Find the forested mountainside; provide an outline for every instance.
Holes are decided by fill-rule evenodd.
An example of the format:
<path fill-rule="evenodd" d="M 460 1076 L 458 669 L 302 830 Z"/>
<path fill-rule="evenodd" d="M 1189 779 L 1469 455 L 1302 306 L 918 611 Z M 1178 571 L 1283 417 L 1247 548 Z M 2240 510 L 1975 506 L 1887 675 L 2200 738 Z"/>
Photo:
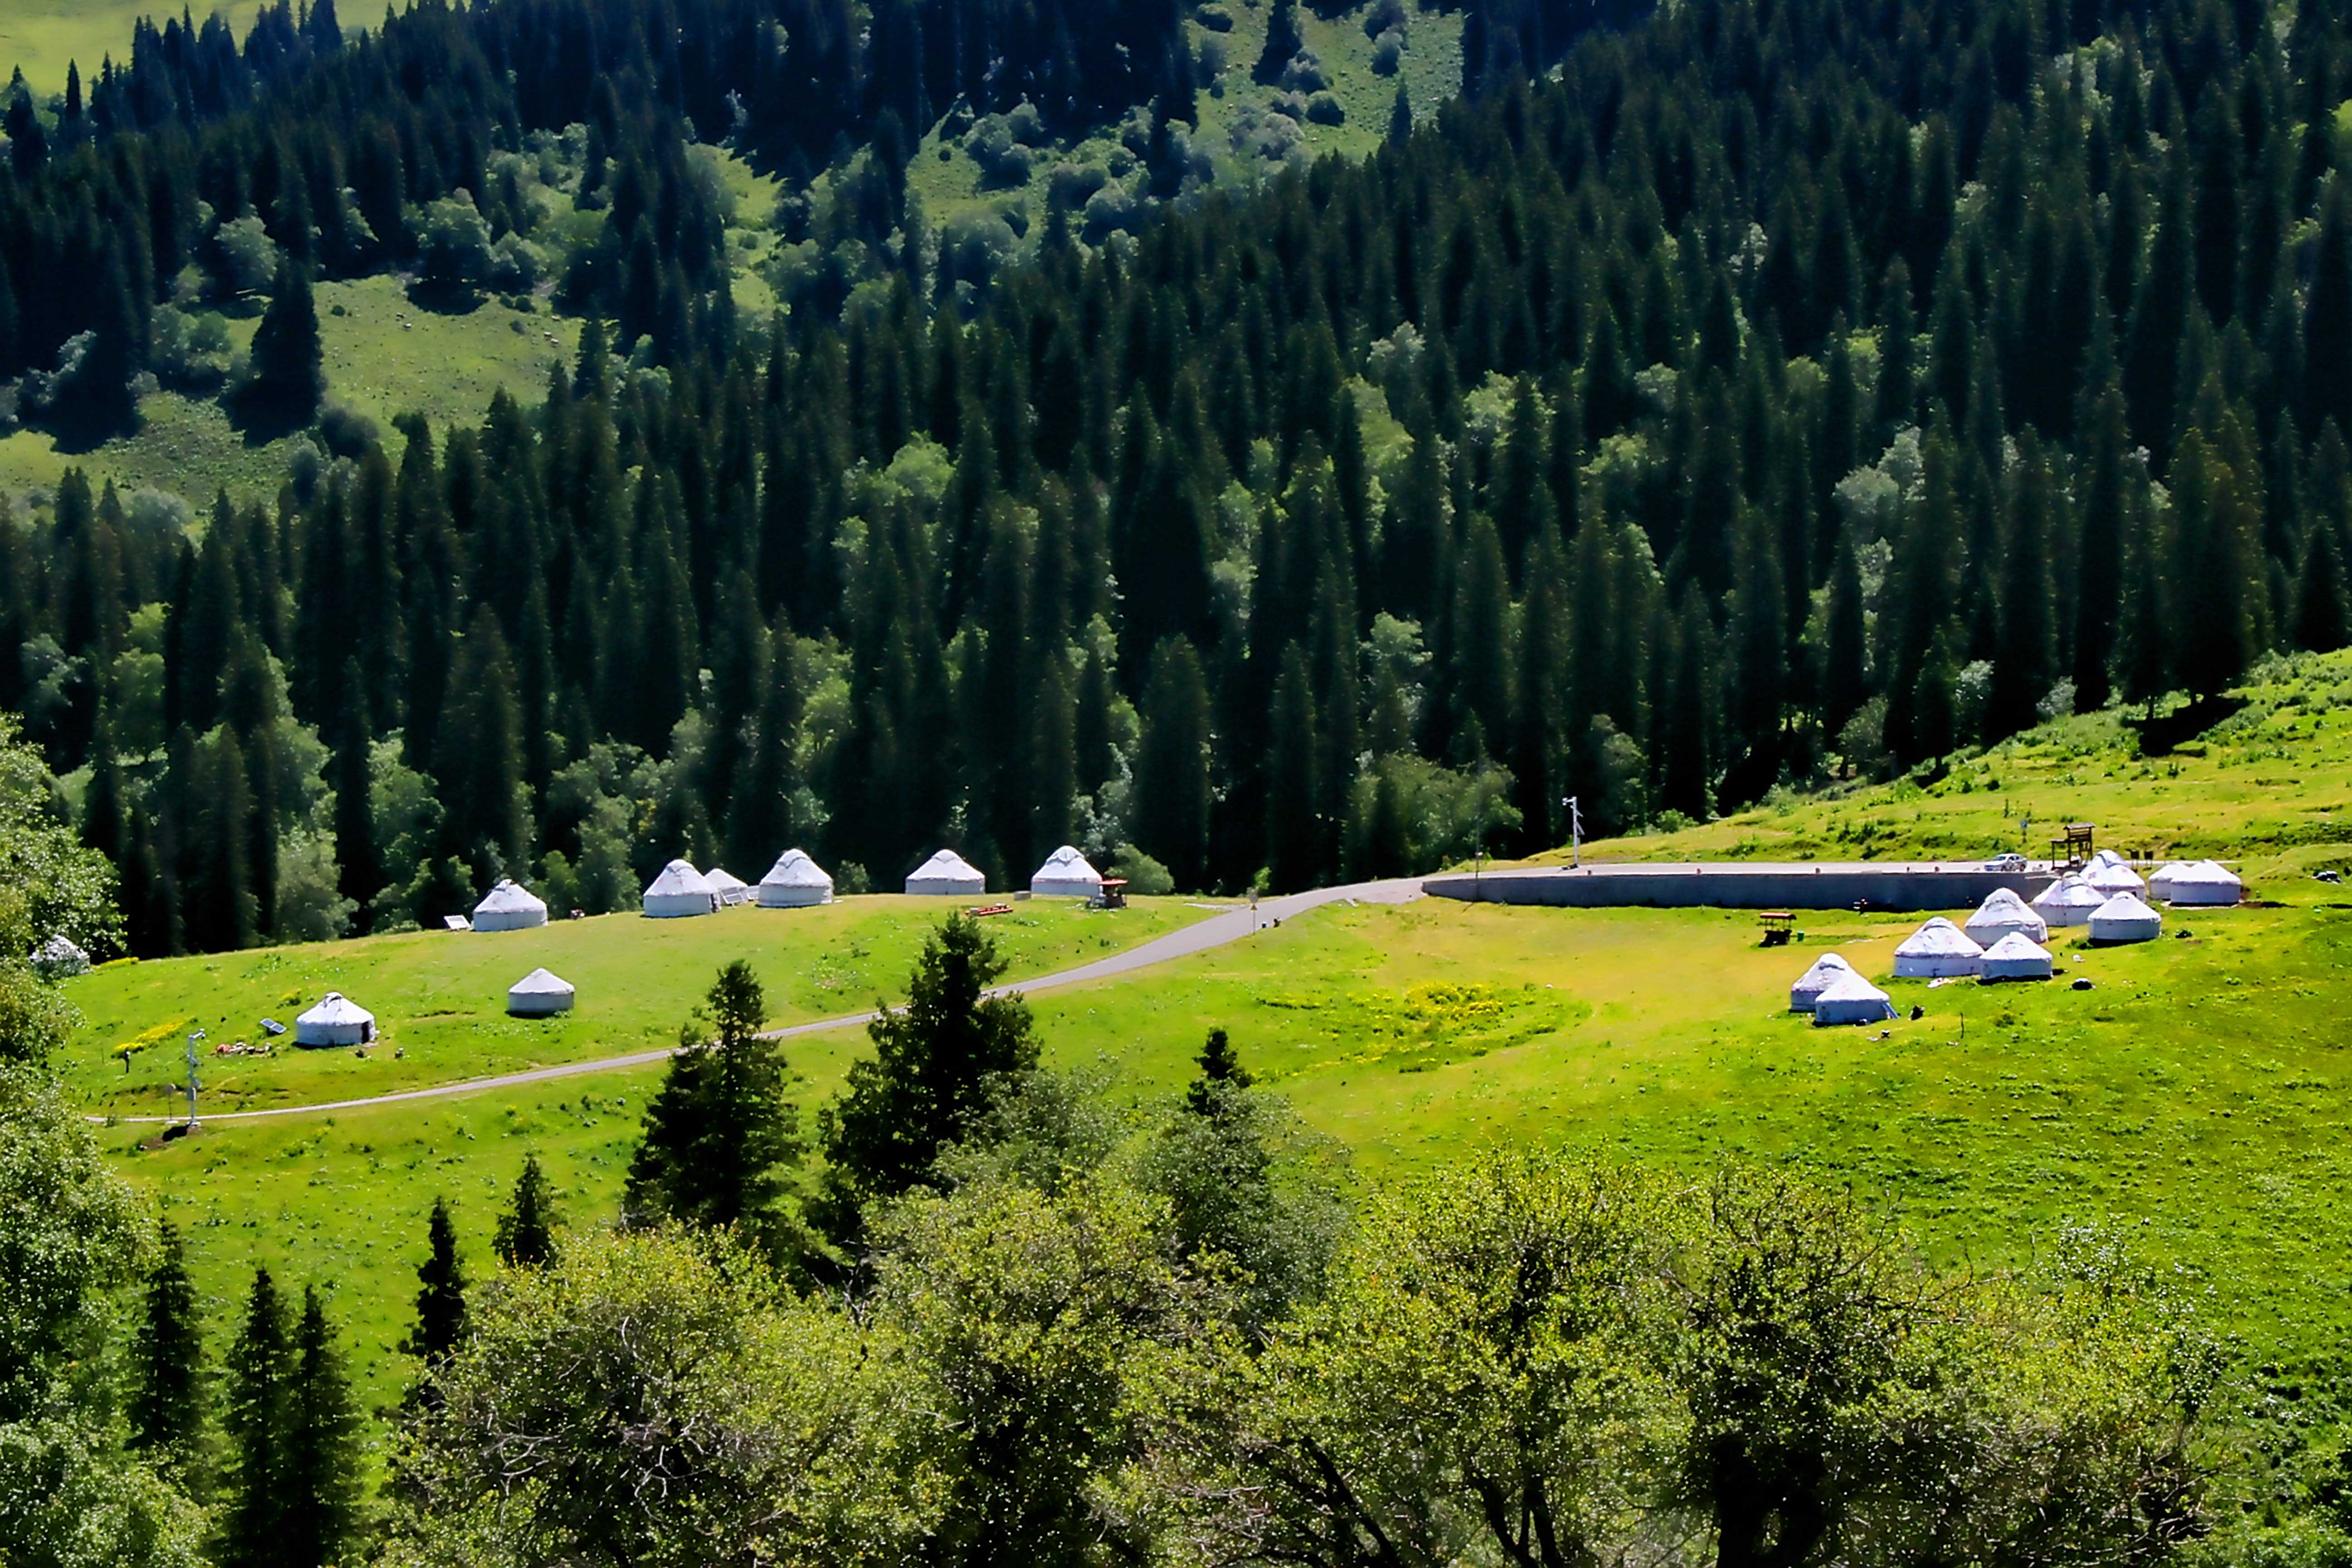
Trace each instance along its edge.
<path fill-rule="evenodd" d="M 906 244 L 897 154 L 835 158 L 813 209 L 844 285 L 769 322 L 740 322 L 688 261 L 690 205 L 659 172 L 715 83 L 772 56 L 717 46 L 751 4 L 677 7 L 694 50 L 646 52 L 647 89 L 536 103 L 515 37 L 571 37 L 551 1 L 418 15 L 226 119 L 101 138 L 18 179 L 18 205 L 163 168 L 289 167 L 342 146 L 400 145 L 402 200 L 460 186 L 522 128 L 579 116 L 617 153 L 603 227 L 570 261 L 593 323 L 575 370 L 535 410 L 503 397 L 477 430 L 421 429 L 294 478 L 273 508 L 223 508 L 192 544 L 68 480 L 47 520 L 0 554 L 0 642 L 26 649 L 1 692 L 82 792 L 87 837 L 117 857 L 139 950 L 224 945 L 446 913 L 500 873 L 538 878 L 555 901 L 613 908 L 672 854 L 755 873 L 790 842 L 887 882 L 945 840 L 1003 879 L 1061 842 L 1139 847 L 1190 887 L 1286 886 L 1559 839 L 1565 795 L 1601 830 L 1752 800 L 1779 782 L 1910 767 L 2070 707 L 2220 689 L 2269 647 L 2341 643 L 2352 487 L 2352 213 L 2344 186 L 2352 49 L 2343 5 L 1708 2 L 1570 38 L 1570 8 L 1485 8 L 1465 72 L 1478 91 L 1355 165 L 1328 160 L 1244 193 L 1188 185 L 1175 156 L 1189 33 L 1123 79 L 1158 105 L 1139 159 L 1178 199 L 1138 235 L 1090 245 L 1066 203 L 1045 214 L 1034 257 L 949 310 L 956 253 Z M 911 115 L 973 81 L 928 42 L 898 89 Z M 396 61 L 428 44 L 482 62 L 410 95 Z M 290 264 L 271 307 L 299 356 L 304 271 Z M 464 152 L 420 177 L 406 160 L 445 120 Z M 1140 11 L 1073 5 L 1098 26 L 1143 26 Z M 478 90 L 483 107 L 444 116 L 430 94 Z M 899 235 L 896 263 L 871 268 L 878 231 Z"/>

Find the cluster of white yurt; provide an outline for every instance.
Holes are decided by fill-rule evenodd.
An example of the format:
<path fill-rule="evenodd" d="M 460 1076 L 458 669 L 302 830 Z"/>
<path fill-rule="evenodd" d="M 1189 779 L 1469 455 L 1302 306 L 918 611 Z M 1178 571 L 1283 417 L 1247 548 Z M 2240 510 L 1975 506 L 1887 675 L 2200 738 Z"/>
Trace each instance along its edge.
<path fill-rule="evenodd" d="M 523 1017 L 546 1016 L 570 1011 L 575 1002 L 575 987 L 570 983 L 541 966 L 510 987 L 508 993 L 507 1011 L 511 1015 Z"/>
<path fill-rule="evenodd" d="M 1835 953 L 1826 953 L 1817 960 L 1790 988 L 1790 1009 L 1795 1012 L 1811 1013 L 1821 994 L 1839 979 L 1855 973 L 1844 958 Z"/>
<path fill-rule="evenodd" d="M 1928 921 L 1895 948 L 1894 972 L 1897 978 L 1939 978 L 1975 975 L 1980 973 L 1983 948 L 1947 918 L 1938 916 Z"/>
<path fill-rule="evenodd" d="M 2022 932 L 2012 931 L 2002 936 L 1985 951 L 1981 963 L 1981 977 L 1988 981 L 2016 980 L 2049 980 L 2054 973 L 2052 952 Z"/>
<path fill-rule="evenodd" d="M 1993 890 L 1966 922 L 1964 931 L 1969 939 L 1988 950 L 2010 935 L 2021 935 L 2037 943 L 2047 941 L 2048 923 L 2013 890 L 2002 888 Z"/>
<path fill-rule="evenodd" d="M 785 850 L 758 886 L 756 896 L 760 908 L 792 908 L 822 905 L 831 900 L 835 888 L 831 877 L 805 852 L 796 847 Z"/>
<path fill-rule="evenodd" d="M 500 879 L 474 909 L 469 927 L 475 932 L 492 932 L 543 927 L 548 923 L 548 909 L 545 902 L 514 882 L 511 879 Z"/>
<path fill-rule="evenodd" d="M 713 914 L 719 906 L 719 895 L 702 874 L 682 858 L 670 861 L 644 891 L 643 914 L 652 918 L 684 918 Z"/>
<path fill-rule="evenodd" d="M 1836 976 L 1815 997 L 1811 1010 L 1815 1026 L 1863 1025 L 1893 1019 L 1895 1013 L 1888 994 L 1850 969 Z"/>
<path fill-rule="evenodd" d="M 2193 863 L 2176 862 L 2166 866 L 2148 878 L 2149 896 L 2178 906 L 2231 907 L 2243 898 L 2242 879 L 2217 862 L 2210 859 Z"/>
<path fill-rule="evenodd" d="M 2118 944 L 2152 941 L 2161 933 L 2161 915 L 2136 893 L 2125 890 L 2111 898 L 2094 912 L 2088 922 L 2090 941 L 2097 943 Z"/>
<path fill-rule="evenodd" d="M 2146 891 L 2147 884 L 2122 858 L 2110 849 L 2098 852 L 2085 867 L 2082 878 L 2089 887 L 2109 898 L 2125 893 L 2137 895 Z"/>
<path fill-rule="evenodd" d="M 906 878 L 905 893 L 913 896 L 973 897 L 985 893 L 985 878 L 953 850 L 942 847 Z"/>
<path fill-rule="evenodd" d="M 1057 848 L 1039 868 L 1031 880 L 1031 893 L 1039 897 L 1099 897 L 1102 887 L 1102 877 L 1075 847 L 1066 845 Z"/>
<path fill-rule="evenodd" d="M 2105 903 L 2109 896 L 2095 889 L 2080 875 L 2069 874 L 2057 880 L 2034 899 L 2032 907 L 2051 927 L 2074 927 L 2087 924 L 2093 913 Z"/>
<path fill-rule="evenodd" d="M 749 901 L 752 896 L 751 886 L 721 868 L 714 868 L 703 875 L 723 907 L 730 907 Z"/>
<path fill-rule="evenodd" d="M 337 993 L 330 992 L 316 1005 L 297 1016 L 294 1036 L 296 1045 L 310 1047 L 351 1046 L 371 1043 L 376 1036 L 375 1016 Z"/>
<path fill-rule="evenodd" d="M 89 971 L 90 964 L 88 953 L 61 933 L 51 936 L 30 954 L 30 963 L 36 973 L 45 979 L 52 981 L 79 975 Z"/>

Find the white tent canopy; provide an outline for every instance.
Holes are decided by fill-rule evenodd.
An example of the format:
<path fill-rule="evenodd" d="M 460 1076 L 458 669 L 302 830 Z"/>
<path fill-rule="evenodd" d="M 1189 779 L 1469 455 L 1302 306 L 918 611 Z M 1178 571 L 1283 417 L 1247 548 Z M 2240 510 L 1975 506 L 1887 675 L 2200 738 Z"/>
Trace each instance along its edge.
<path fill-rule="evenodd" d="M 1833 952 L 1822 955 L 1791 986 L 1790 1003 L 1790 1011 L 1811 1012 L 1820 994 L 1840 978 L 1855 973 L 1844 958 Z"/>
<path fill-rule="evenodd" d="M 2123 892 L 2108 900 L 2089 918 L 2089 935 L 2094 942 L 2121 943 L 2151 941 L 2160 933 L 2162 917 L 2135 893 Z"/>
<path fill-rule="evenodd" d="M 748 901 L 752 896 L 751 886 L 721 868 L 715 868 L 705 873 L 705 879 L 724 906 L 731 906 Z"/>
<path fill-rule="evenodd" d="M 2239 877 L 2217 862 L 2208 859 L 2184 868 L 2171 879 L 2163 896 L 2177 906 L 2224 907 L 2236 905 L 2243 896 L 2243 884 Z"/>
<path fill-rule="evenodd" d="M 2140 894 L 2146 888 L 2146 882 L 2119 858 L 2095 861 L 2084 870 L 2084 880 L 2091 888 L 2110 897 L 2122 893 Z"/>
<path fill-rule="evenodd" d="M 1885 1021 L 1895 1016 L 1887 994 L 1869 983 L 1859 974 L 1849 971 L 1822 990 L 1816 998 L 1812 1011 L 1816 1026 L 1857 1025 Z"/>
<path fill-rule="evenodd" d="M 545 902 L 509 879 L 501 879 L 474 909 L 470 928 L 475 931 L 499 931 L 541 927 L 548 923 L 548 909 Z"/>
<path fill-rule="evenodd" d="M 1065 845 L 1056 849 L 1039 868 L 1031 880 L 1031 892 L 1036 896 L 1073 896 L 1093 898 L 1100 894 L 1102 877 L 1075 847 Z"/>
<path fill-rule="evenodd" d="M 507 1009 L 509 1014 L 520 1016 L 544 1016 L 571 1010 L 575 1001 L 575 989 L 572 984 L 542 967 L 536 969 L 509 989 Z"/>
<path fill-rule="evenodd" d="M 719 906 L 719 895 L 705 878 L 683 858 L 670 861 L 645 891 L 643 902 L 644 914 L 655 918 L 680 918 L 711 914 Z"/>
<path fill-rule="evenodd" d="M 314 1007 L 298 1016 L 294 1030 L 295 1043 L 300 1046 L 339 1046 L 366 1044 L 376 1037 L 375 1016 L 338 993 L 330 992 Z"/>
<path fill-rule="evenodd" d="M 33 952 L 29 959 L 35 971 L 45 979 L 55 980 L 81 974 L 89 971 L 90 964 L 88 953 L 62 933 L 52 936 Z"/>
<path fill-rule="evenodd" d="M 2047 940 L 2048 925 L 2015 891 L 2005 888 L 1994 889 L 1965 923 L 1966 935 L 1987 949 L 2011 934 L 2021 934 L 2036 943 Z"/>
<path fill-rule="evenodd" d="M 2032 906 L 2051 927 L 2069 927 L 2085 924 L 2094 911 L 2106 901 L 2107 896 L 2092 888 L 2078 876 L 2069 875 L 2053 883 L 2033 900 Z"/>
<path fill-rule="evenodd" d="M 2001 938 L 1986 951 L 1983 960 L 1983 978 L 1987 980 L 2046 980 L 2053 976 L 2053 959 L 2049 952 L 2021 933 L 2013 932 Z"/>
<path fill-rule="evenodd" d="M 756 889 L 758 904 L 766 908 L 806 907 L 824 904 L 831 900 L 835 889 L 831 877 L 803 851 L 794 847 L 782 853 Z"/>
<path fill-rule="evenodd" d="M 986 891 L 983 875 L 950 849 L 941 848 L 908 877 L 905 885 L 906 894 L 920 896 L 977 896 Z"/>
<path fill-rule="evenodd" d="M 1947 918 L 1936 916 L 1895 948 L 1894 973 L 1901 978 L 1927 978 L 1978 974 L 1980 970 L 1983 949 Z"/>

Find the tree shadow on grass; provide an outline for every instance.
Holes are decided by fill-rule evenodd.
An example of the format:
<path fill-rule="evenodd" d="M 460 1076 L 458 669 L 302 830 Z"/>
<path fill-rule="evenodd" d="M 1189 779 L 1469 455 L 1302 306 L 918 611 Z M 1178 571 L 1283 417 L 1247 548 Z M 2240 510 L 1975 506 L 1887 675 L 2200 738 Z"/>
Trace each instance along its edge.
<path fill-rule="evenodd" d="M 2179 708 L 2147 716 L 2124 718 L 2124 725 L 2138 734 L 2143 757 L 2164 756 L 2237 713 L 2247 705 L 2244 699 L 2225 693 L 2200 697 Z"/>

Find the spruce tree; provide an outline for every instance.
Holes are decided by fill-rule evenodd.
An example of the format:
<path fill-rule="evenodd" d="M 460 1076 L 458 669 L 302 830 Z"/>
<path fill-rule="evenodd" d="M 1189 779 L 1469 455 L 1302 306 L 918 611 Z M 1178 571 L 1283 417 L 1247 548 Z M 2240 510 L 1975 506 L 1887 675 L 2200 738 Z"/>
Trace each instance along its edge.
<path fill-rule="evenodd" d="M 238 395 L 243 413 L 253 422 L 291 427 L 309 424 L 316 415 L 326 390 L 322 348 L 311 284 L 306 268 L 289 258 L 280 260 L 269 303 L 256 331 L 249 353 L 247 377 Z"/>
<path fill-rule="evenodd" d="M 1210 1030 L 1203 1047 L 1195 1059 L 1201 1072 L 1188 1090 L 1186 1105 L 1195 1115 L 1209 1116 L 1215 1114 L 1222 1100 L 1213 1086 L 1224 1085 L 1244 1089 L 1253 1085 L 1255 1077 L 1242 1066 L 1226 1030 L 1220 1027 Z"/>
<path fill-rule="evenodd" d="M 1007 966 L 991 936 L 976 922 L 958 914 L 928 938 L 912 976 L 907 1007 L 885 1011 L 867 1026 L 876 1055 L 851 1064 L 841 1097 L 823 1116 L 824 1142 L 837 1205 L 895 1195 L 929 1180 L 940 1150 L 965 1137 L 981 1113 L 994 1082 L 1034 1070 L 1039 1048 L 1031 1013 L 1019 994 L 988 994 Z M 856 1213 L 838 1205 L 830 1218 L 837 1236 L 856 1230 Z"/>
<path fill-rule="evenodd" d="M 553 1194 L 535 1152 L 528 1152 L 509 1204 L 497 1224 L 493 1245 L 497 1256 L 509 1268 L 539 1268 L 552 1262 L 555 1258 Z"/>
<path fill-rule="evenodd" d="M 665 1081 L 646 1112 L 643 1137 L 627 1173 L 623 1211 L 633 1225 L 684 1224 L 718 1227 L 736 1226 L 773 1245 L 784 1235 L 776 1205 L 786 1187 L 785 1173 L 801 1159 L 794 1109 L 783 1099 L 785 1066 L 780 1047 L 759 1035 L 766 1013 L 763 989 L 748 963 L 738 959 L 720 970 L 707 996 L 707 1008 L 687 1020 Z"/>
<path fill-rule="evenodd" d="M 1261 86 L 1279 82 L 1291 61 L 1304 46 L 1296 14 L 1296 0 L 1275 0 L 1263 48 L 1253 70 L 1253 79 Z"/>
<path fill-rule="evenodd" d="M 217 1558 L 225 1568 L 277 1568 L 289 1560 L 283 1551 L 289 1483 L 287 1445 L 289 1384 L 296 1364 L 286 1308 L 267 1268 L 256 1268 L 243 1323 L 226 1357 L 227 1385 L 223 1426 L 228 1451 Z"/>
<path fill-rule="evenodd" d="M 185 1483 L 201 1483 L 201 1448 L 208 1419 L 207 1394 L 199 1302 L 185 1267 L 184 1241 L 178 1229 L 168 1218 L 161 1223 L 157 1261 L 147 1276 L 142 1311 L 131 1346 L 131 1384 L 127 1405 L 133 1447 L 152 1456 L 160 1466 Z"/>
<path fill-rule="evenodd" d="M 279 1532 L 274 1562 L 289 1568 L 325 1568 L 348 1562 L 358 1542 L 361 1500 L 363 1494 L 362 1415 L 352 1397 L 342 1357 L 316 1288 L 306 1286 L 301 1317 L 293 1335 L 291 1363 L 283 1397 L 278 1497 Z"/>
<path fill-rule="evenodd" d="M 1187 639 L 1165 638 L 1152 655 L 1143 704 L 1141 742 L 1135 767 L 1135 822 L 1138 845 L 1168 866 L 1180 891 L 1205 887 L 1212 793 L 1210 773 L 1210 704 L 1205 675 L 1198 654 Z"/>
<path fill-rule="evenodd" d="M 2342 564 L 2330 531 L 2324 524 L 2315 525 L 2305 550 L 2294 589 L 2293 634 L 2295 646 L 2314 651 L 2328 651 L 2345 646 L 2347 628 L 2347 603 Z"/>
<path fill-rule="evenodd" d="M 428 1257 L 416 1271 L 421 1287 L 415 1298 L 416 1321 L 401 1349 L 425 1363 L 425 1386 L 429 1387 L 433 1368 L 462 1344 L 467 1331 L 467 1281 L 457 1254 L 456 1227 L 446 1199 L 437 1195 L 428 1219 Z"/>
<path fill-rule="evenodd" d="M 1401 148 L 1409 144 L 1413 128 L 1413 112 L 1407 87 L 1401 80 L 1393 100 L 1387 134 L 1388 145 Z"/>
<path fill-rule="evenodd" d="M 1318 815 L 1317 721 L 1313 687 L 1304 655 L 1296 643 L 1286 645 L 1274 690 L 1267 729 L 1271 744 L 1265 779 L 1266 867 L 1275 890 L 1288 891 L 1314 886 L 1324 869 L 1321 841 L 1324 828 Z"/>

